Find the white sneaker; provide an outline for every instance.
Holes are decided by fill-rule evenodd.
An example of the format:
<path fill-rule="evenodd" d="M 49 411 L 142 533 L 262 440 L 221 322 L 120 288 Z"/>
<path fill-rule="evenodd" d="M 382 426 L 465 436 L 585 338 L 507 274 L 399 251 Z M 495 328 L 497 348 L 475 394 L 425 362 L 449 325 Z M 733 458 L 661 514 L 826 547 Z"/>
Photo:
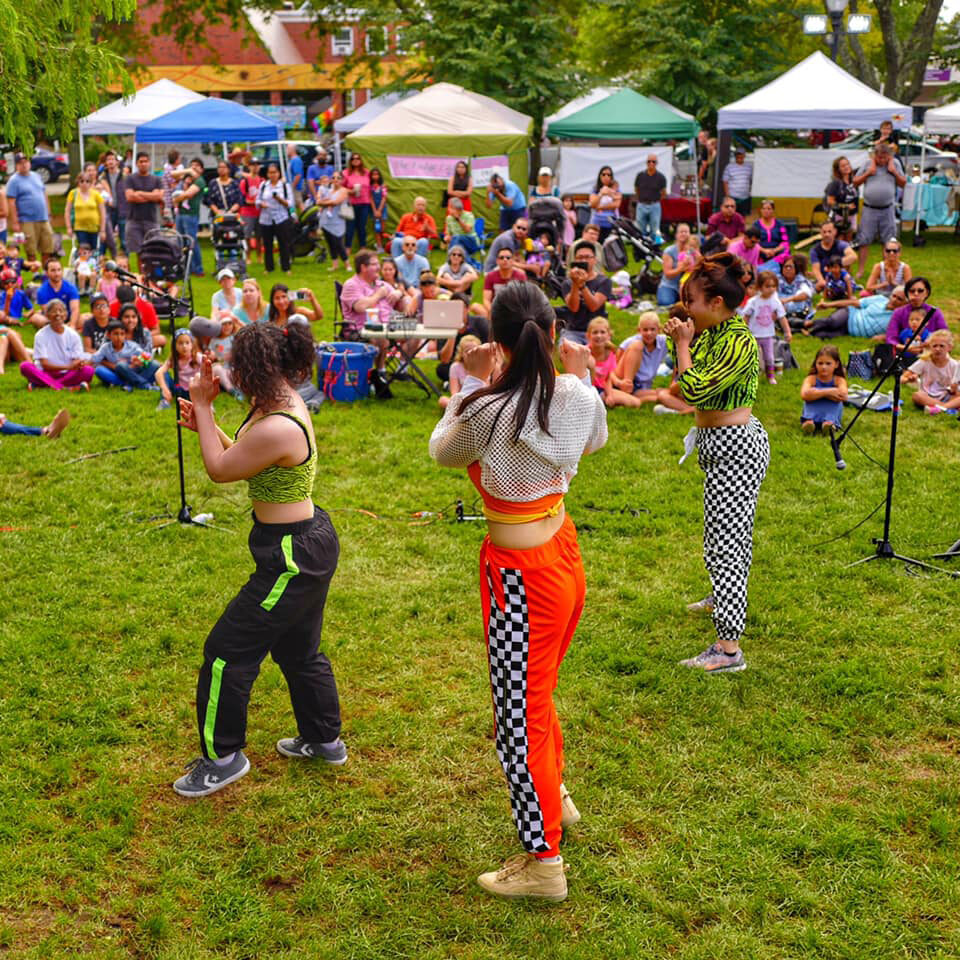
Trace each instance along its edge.
<path fill-rule="evenodd" d="M 680 412 L 678 411 L 659 403 L 653 406 L 653 414 L 677 414 Z"/>

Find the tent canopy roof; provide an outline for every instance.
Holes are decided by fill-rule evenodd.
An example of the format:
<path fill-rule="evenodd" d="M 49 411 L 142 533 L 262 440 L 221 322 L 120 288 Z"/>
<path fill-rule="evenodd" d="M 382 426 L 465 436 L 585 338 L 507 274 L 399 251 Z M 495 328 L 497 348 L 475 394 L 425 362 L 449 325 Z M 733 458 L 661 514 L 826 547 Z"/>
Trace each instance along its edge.
<path fill-rule="evenodd" d="M 883 121 L 892 121 L 895 127 L 908 128 L 912 108 L 893 101 L 855 78 L 818 50 L 760 89 L 735 102 L 722 107 L 718 113 L 718 130 L 735 129 L 784 129 L 876 127 Z"/>
<path fill-rule="evenodd" d="M 415 91 L 387 93 L 369 100 L 357 109 L 346 115 L 335 120 L 333 127 L 336 132 L 342 134 L 356 131 L 397 103 L 417 93 Z"/>
<path fill-rule="evenodd" d="M 449 83 L 437 83 L 393 105 L 356 131 L 354 136 L 369 137 L 402 135 L 412 137 L 432 136 L 457 136 L 474 137 L 488 135 L 529 135 L 532 118 L 513 110 L 490 98 Z"/>
<path fill-rule="evenodd" d="M 656 102 L 629 88 L 623 88 L 550 124 L 549 133 L 551 137 L 566 139 L 601 140 L 619 140 L 642 139 L 646 140 L 687 139 L 697 134 L 699 126 L 693 118 L 686 117 L 670 106 Z"/>
<path fill-rule="evenodd" d="M 197 102 L 188 104 L 137 127 L 135 133 L 136 141 L 144 143 L 234 142 L 279 139 L 282 133 L 276 124 L 257 113 L 233 101 L 220 98 L 204 98 Z"/>
<path fill-rule="evenodd" d="M 187 104 L 203 100 L 204 96 L 165 78 L 145 86 L 127 99 L 119 98 L 78 121 L 81 135 L 132 134 L 138 126 Z"/>
<path fill-rule="evenodd" d="M 960 100 L 934 109 L 927 110 L 924 116 L 924 127 L 926 132 L 943 133 L 960 133 Z"/>

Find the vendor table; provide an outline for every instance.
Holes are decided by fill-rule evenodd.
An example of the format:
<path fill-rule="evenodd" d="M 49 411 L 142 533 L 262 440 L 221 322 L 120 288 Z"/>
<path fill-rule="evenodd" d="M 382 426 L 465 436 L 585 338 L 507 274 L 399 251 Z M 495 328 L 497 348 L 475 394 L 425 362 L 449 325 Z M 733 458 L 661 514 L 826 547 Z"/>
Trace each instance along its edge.
<path fill-rule="evenodd" d="M 401 352 L 396 358 L 396 367 L 386 373 L 388 385 L 405 373 L 429 396 L 441 397 L 441 392 L 434 382 L 416 362 L 416 358 L 431 339 L 444 340 L 454 338 L 460 333 L 459 328 L 441 329 L 420 324 L 405 326 L 402 322 L 388 325 L 387 330 L 362 328 L 359 335 L 366 341 L 374 341 L 386 339 L 394 343 L 398 343 L 415 340 L 419 341 L 417 348 L 410 357 Z"/>

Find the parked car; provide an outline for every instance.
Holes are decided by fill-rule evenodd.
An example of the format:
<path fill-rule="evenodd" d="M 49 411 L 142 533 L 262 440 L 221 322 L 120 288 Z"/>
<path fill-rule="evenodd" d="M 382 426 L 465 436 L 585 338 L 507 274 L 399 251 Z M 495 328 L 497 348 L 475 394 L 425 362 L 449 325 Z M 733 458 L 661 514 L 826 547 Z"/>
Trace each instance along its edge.
<path fill-rule="evenodd" d="M 303 160 L 305 171 L 323 145 L 319 141 L 291 140 L 283 140 L 281 141 L 268 141 L 252 144 L 250 149 L 255 162 L 261 164 L 261 175 L 266 176 L 266 165 L 271 162 L 279 162 L 280 150 L 285 151 L 288 144 L 295 144 L 298 153 Z"/>
<path fill-rule="evenodd" d="M 66 153 L 57 153 L 38 147 L 31 159 L 31 170 L 37 173 L 43 183 L 55 183 L 59 177 L 69 173 L 69 161 Z"/>
<path fill-rule="evenodd" d="M 904 168 L 904 172 L 909 175 L 913 166 L 920 163 L 923 137 L 912 131 L 901 131 L 898 156 Z M 956 153 L 941 150 L 929 138 L 927 142 L 923 173 L 932 173 L 939 169 L 950 168 L 958 170 L 958 157 Z M 876 137 L 875 131 L 870 130 L 852 134 L 843 140 L 832 145 L 832 149 L 837 150 L 850 149 L 869 150 Z"/>

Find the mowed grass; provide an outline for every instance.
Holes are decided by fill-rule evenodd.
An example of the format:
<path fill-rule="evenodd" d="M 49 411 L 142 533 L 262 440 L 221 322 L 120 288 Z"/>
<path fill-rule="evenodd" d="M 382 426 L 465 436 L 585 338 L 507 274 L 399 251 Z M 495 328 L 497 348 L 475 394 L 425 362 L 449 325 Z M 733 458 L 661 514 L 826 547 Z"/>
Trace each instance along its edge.
<path fill-rule="evenodd" d="M 476 497 L 464 473 L 436 468 L 426 450 L 439 408 L 406 384 L 393 402 L 327 406 L 313 419 L 321 457 L 314 499 L 331 511 L 343 547 L 327 608 L 324 646 L 337 669 L 350 762 L 338 770 L 287 761 L 275 753 L 274 740 L 295 732 L 282 676 L 268 658 L 253 692 L 247 752 L 254 768 L 241 783 L 207 800 L 184 802 L 168 786 L 197 749 L 193 689 L 205 633 L 252 567 L 245 545 L 250 509 L 243 484 L 217 487 L 204 474 L 194 436 L 185 435 L 188 500 L 226 531 L 149 522 L 178 503 L 174 416 L 154 411 L 156 396 L 96 388 L 88 395 L 28 393 L 13 367 L 0 381 L 0 407 L 11 419 L 44 424 L 63 402 L 76 418 L 59 442 L 11 437 L 0 442 L 0 670 L 0 954 L 13 957 L 184 958 L 771 958 L 954 958 L 960 954 L 960 685 L 956 583 L 885 561 L 846 567 L 872 551 L 882 515 L 841 537 L 884 498 L 885 473 L 848 444 L 846 472 L 836 472 L 827 442 L 798 430 L 800 369 L 761 389 L 756 410 L 771 436 L 772 460 L 759 505 L 745 649 L 751 669 L 735 677 L 705 678 L 675 666 L 711 641 L 711 625 L 683 609 L 708 587 L 701 559 L 701 475 L 694 462 L 677 465 L 689 419 L 621 409 L 610 412 L 608 447 L 584 460 L 566 504 L 579 530 L 588 581 L 588 607 L 562 670 L 557 700 L 566 735 L 567 781 L 584 816 L 565 840 L 571 897 L 556 907 L 498 902 L 482 894 L 473 879 L 518 849 L 494 747 L 475 568 L 483 525 L 451 522 L 451 503 Z M 924 416 L 908 406 L 900 430 L 892 540 L 899 551 L 925 559 L 960 536 L 958 419 Z M 904 258 L 933 281 L 936 302 L 959 330 L 958 245 L 943 233 Z M 857 440 L 885 463 L 890 415 L 863 416 Z M 298 267 L 293 280 L 318 288 L 329 316 L 333 287 L 325 267 Z M 238 426 L 243 412 L 229 396 L 216 404 L 225 430 Z M 798 338 L 795 350 L 805 369 L 817 344 Z M 615 315 L 616 336 L 631 332 L 633 316 Z M 130 445 L 137 449 L 75 462 L 77 457 Z M 431 522 L 412 517 L 419 510 L 444 514 Z M 215 287 L 197 283 L 200 306 Z"/>

